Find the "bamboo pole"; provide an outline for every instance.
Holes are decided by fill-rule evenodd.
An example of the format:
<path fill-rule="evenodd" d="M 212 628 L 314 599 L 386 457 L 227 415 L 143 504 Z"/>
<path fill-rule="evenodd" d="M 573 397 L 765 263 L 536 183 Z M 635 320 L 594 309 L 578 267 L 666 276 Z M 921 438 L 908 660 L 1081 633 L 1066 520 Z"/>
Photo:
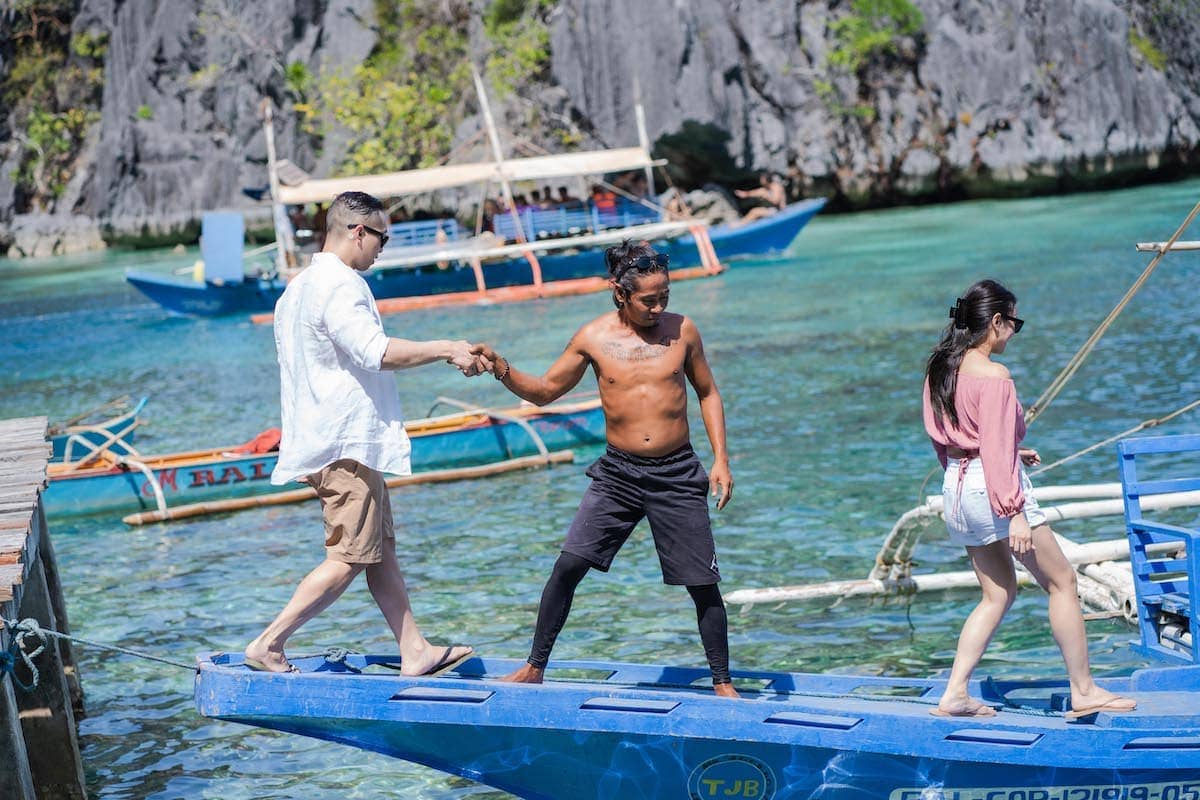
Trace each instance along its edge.
<path fill-rule="evenodd" d="M 297 503 L 316 498 L 316 491 L 310 487 L 247 497 L 174 506 L 163 511 L 144 511 L 125 516 L 122 521 L 132 526 L 231 512 L 254 508 Z M 471 479 L 573 461 L 573 450 L 553 451 L 544 456 L 538 455 L 511 459 L 477 466 L 430 471 L 406 476 L 395 476 L 385 479 L 388 488 L 430 483 L 437 483 Z"/>

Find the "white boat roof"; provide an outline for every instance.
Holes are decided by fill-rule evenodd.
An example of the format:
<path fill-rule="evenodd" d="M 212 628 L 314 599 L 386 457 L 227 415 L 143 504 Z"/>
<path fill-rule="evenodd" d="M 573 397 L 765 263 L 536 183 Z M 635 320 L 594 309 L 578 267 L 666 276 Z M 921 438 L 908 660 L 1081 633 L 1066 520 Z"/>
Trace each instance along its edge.
<path fill-rule="evenodd" d="M 281 185 L 278 201 L 285 204 L 299 204 L 330 201 L 343 191 L 363 191 L 381 198 L 426 192 L 485 182 L 537 180 L 640 169 L 665 163 L 654 159 L 641 147 L 622 148 L 510 159 L 499 162 L 494 161 L 448 165 L 376 175 L 326 179 L 310 179 L 294 185 Z"/>

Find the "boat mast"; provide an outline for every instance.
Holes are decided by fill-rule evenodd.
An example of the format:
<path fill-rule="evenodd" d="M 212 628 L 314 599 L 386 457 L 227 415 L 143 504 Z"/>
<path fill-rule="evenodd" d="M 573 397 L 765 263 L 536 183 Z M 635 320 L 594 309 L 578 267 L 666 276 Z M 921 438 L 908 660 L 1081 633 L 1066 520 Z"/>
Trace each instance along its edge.
<path fill-rule="evenodd" d="M 476 67 L 472 63 L 472 75 L 487 129 L 505 202 L 514 225 L 518 243 L 526 243 L 523 227 L 514 205 L 513 195 L 504 168 L 504 157 L 498 133 L 481 76 Z M 531 250 L 523 252 L 532 267 L 534 285 L 540 289 L 542 282 L 540 264 Z"/>
<path fill-rule="evenodd" d="M 277 163 L 273 127 L 273 114 L 271 102 L 265 97 L 260 104 L 262 114 L 268 161 L 269 188 L 272 200 L 272 217 L 276 240 L 276 268 L 280 275 L 285 275 L 295 263 L 294 241 L 289 221 L 284 208 L 278 199 L 280 195 L 280 185 L 277 173 Z"/>
<path fill-rule="evenodd" d="M 635 114 L 639 143 L 648 156 L 650 149 L 645 120 L 644 108 L 642 103 L 640 83 L 639 79 L 635 74 L 634 79 L 634 92 Z M 655 187 L 652 165 L 647 164 L 644 168 L 649 196 L 654 197 L 658 196 Z"/>

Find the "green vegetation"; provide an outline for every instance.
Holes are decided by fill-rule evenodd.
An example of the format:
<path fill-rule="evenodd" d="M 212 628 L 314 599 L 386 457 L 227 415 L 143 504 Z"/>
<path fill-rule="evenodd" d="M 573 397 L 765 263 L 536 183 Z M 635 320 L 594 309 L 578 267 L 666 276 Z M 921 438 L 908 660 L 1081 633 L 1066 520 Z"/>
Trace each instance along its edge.
<path fill-rule="evenodd" d="M 136 118 L 140 120 L 144 120 L 148 121 L 153 119 L 153 110 L 148 105 L 142 104 L 137 109 L 135 113 Z"/>
<path fill-rule="evenodd" d="M 0 101 L 11 110 L 8 118 L 16 140 L 22 145 L 22 159 L 12 176 L 18 187 L 18 211 L 40 210 L 50 206 L 65 191 L 73 163 L 86 138 L 89 128 L 96 122 L 103 84 L 103 60 L 108 50 L 108 33 L 88 31 L 71 34 L 75 3 L 71 0 L 9 0 L 7 39 L 13 54 L 7 73 L 0 82 Z"/>
<path fill-rule="evenodd" d="M 458 123 L 467 116 L 475 95 L 470 69 L 471 60 L 478 57 L 469 38 L 470 5 L 463 1 L 433 4 L 419 0 L 375 0 L 377 39 L 375 50 L 359 65 L 349 70 L 325 70 L 315 77 L 304 63 L 291 63 L 284 68 L 285 83 L 304 130 L 320 142 L 336 128 L 350 134 L 341 171 L 350 175 L 430 166 L 449 153 Z M 553 0 L 496 0 L 485 9 L 484 26 L 488 46 L 483 65 L 498 100 L 514 94 L 544 72 L 549 62 L 549 34 L 544 18 Z"/>
<path fill-rule="evenodd" d="M 1166 55 L 1154 45 L 1150 38 L 1139 33 L 1135 28 L 1131 27 L 1129 31 L 1129 43 L 1145 62 L 1155 70 L 1161 72 L 1165 69 L 1167 61 Z"/>
<path fill-rule="evenodd" d="M 900 37 L 914 35 L 920 31 L 924 22 L 923 13 L 909 0 L 852 0 L 850 13 L 834 21 L 830 26 L 836 45 L 829 57 L 830 64 L 855 73 L 874 58 L 883 54 L 894 54 L 897 50 L 897 42 Z"/>

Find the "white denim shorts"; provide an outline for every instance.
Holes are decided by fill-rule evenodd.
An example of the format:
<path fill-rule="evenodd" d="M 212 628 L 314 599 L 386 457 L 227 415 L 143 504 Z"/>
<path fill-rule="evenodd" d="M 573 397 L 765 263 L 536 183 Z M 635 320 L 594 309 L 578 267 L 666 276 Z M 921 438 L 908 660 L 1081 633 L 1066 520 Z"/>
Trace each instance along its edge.
<path fill-rule="evenodd" d="M 960 461 L 951 458 L 945 472 L 943 487 L 944 517 L 951 542 L 965 546 L 983 546 L 999 540 L 1008 538 L 1010 519 L 996 516 L 991 507 L 985 482 L 982 461 L 973 457 L 968 463 L 960 486 L 959 481 Z M 1024 513 L 1031 529 L 1043 524 L 1048 520 L 1033 495 L 1033 487 L 1024 467 L 1020 466 L 1020 479 L 1025 500 Z"/>

